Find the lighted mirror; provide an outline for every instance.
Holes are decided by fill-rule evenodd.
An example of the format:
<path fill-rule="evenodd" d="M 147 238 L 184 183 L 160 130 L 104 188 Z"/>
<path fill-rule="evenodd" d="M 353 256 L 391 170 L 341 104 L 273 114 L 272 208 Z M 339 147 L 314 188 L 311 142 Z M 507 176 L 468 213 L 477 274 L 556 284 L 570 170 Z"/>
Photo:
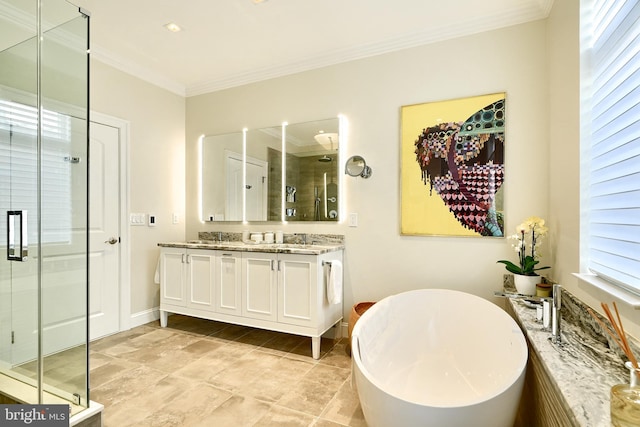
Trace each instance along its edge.
<path fill-rule="evenodd" d="M 206 221 L 242 221 L 243 203 L 243 132 L 238 132 L 220 135 L 210 136 L 202 138 L 201 155 L 201 182 L 202 218 Z"/>
<path fill-rule="evenodd" d="M 233 133 L 203 137 L 201 141 L 201 216 L 204 221 L 338 221 L 339 214 L 339 118 L 334 118 L 244 131 Z"/>
<path fill-rule="evenodd" d="M 247 131 L 246 148 L 247 153 L 246 162 L 246 183 L 245 187 L 246 207 L 246 221 L 281 221 L 282 191 L 281 179 L 282 169 L 282 126 Z"/>
<path fill-rule="evenodd" d="M 331 119 L 292 124 L 286 127 L 286 174 L 284 194 L 285 200 L 285 206 L 284 213 L 286 221 L 339 221 L 339 189 L 338 182 L 339 156 L 339 119 Z"/>

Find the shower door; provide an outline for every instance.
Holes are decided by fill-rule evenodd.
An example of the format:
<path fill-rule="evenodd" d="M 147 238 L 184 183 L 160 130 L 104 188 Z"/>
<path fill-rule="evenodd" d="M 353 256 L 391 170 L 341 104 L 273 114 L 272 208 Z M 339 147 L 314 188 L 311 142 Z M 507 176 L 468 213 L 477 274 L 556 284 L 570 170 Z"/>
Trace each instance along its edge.
<path fill-rule="evenodd" d="M 5 18 L 0 26 L 5 31 L 16 26 L 1 39 L 13 45 L 0 45 L 3 49 L 0 53 L 0 67 L 3 71 L 0 75 L 0 211 L 1 215 L 0 230 L 2 252 L 0 256 L 0 367 L 9 370 L 22 362 L 30 361 L 37 357 L 38 340 L 37 329 L 38 310 L 37 239 L 38 210 L 37 195 L 37 97 L 37 64 L 35 60 L 37 54 L 36 21 L 22 27 Z M 36 13 L 36 3 L 25 2 L 26 9 L 19 9 L 13 5 L 4 5 L 27 15 Z M 25 378 L 34 379 L 34 375 L 27 374 Z"/>
<path fill-rule="evenodd" d="M 2 271 L 0 290 L 0 316 L 1 338 L 0 353 L 2 361 L 8 368 L 30 360 L 37 356 L 37 332 L 38 282 L 37 225 L 38 221 L 37 208 L 37 186 L 36 139 L 18 119 L 12 117 L 16 111 L 3 98 L 0 102 L 0 165 L 2 172 L 0 179 L 0 206 L 3 216 L 0 228 L 4 240 L 2 257 L 0 262 Z"/>
<path fill-rule="evenodd" d="M 0 375 L 30 387 L 27 403 L 52 403 L 61 397 L 81 407 L 88 404 L 87 301 L 87 283 L 88 115 L 88 17 L 65 0 L 0 0 L 0 250 Z M 0 393 L 11 396 L 11 391 L 0 389 Z"/>

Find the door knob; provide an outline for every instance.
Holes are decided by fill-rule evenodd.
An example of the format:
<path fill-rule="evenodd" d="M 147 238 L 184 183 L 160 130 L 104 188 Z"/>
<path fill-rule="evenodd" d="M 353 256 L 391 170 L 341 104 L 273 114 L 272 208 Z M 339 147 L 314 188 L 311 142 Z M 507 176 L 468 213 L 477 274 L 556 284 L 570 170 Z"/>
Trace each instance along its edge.
<path fill-rule="evenodd" d="M 104 243 L 108 243 L 112 245 L 116 244 L 117 242 L 118 244 L 118 239 L 114 237 L 109 238 L 111 239 L 105 241 Z"/>

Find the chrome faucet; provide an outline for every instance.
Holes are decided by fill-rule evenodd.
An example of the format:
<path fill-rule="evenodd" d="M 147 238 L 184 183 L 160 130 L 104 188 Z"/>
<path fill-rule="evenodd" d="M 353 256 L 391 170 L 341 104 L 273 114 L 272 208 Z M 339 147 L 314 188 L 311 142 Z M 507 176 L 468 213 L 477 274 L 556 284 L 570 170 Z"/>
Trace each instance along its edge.
<path fill-rule="evenodd" d="M 222 240 L 222 233 L 220 230 L 217 234 L 217 238 L 218 242 L 221 242 Z"/>
<path fill-rule="evenodd" d="M 552 336 L 552 342 L 555 344 L 561 344 L 562 340 L 561 335 L 561 307 L 562 287 L 558 284 L 553 284 L 552 311 L 552 320 L 551 324 Z"/>
<path fill-rule="evenodd" d="M 305 233 L 301 234 L 302 242 L 303 245 L 306 245 L 307 243 L 307 235 L 308 234 Z"/>
<path fill-rule="evenodd" d="M 562 287 L 558 284 L 553 284 L 553 295 L 551 298 L 545 297 L 539 297 L 526 295 L 515 293 L 495 291 L 494 296 L 539 303 L 542 303 L 542 316 L 543 330 L 547 331 L 551 330 L 551 335 L 550 340 L 555 344 L 562 344 L 561 331 L 561 311 Z"/>

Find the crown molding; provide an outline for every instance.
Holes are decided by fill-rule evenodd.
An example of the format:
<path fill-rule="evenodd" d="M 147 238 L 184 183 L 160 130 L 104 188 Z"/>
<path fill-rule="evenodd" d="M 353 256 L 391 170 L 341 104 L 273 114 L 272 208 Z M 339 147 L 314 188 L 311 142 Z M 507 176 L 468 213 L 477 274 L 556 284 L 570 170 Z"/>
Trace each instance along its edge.
<path fill-rule="evenodd" d="M 537 0 L 538 4 L 539 5 L 541 14 L 546 18 L 549 14 L 553 6 L 554 2 L 554 0 Z"/>
<path fill-rule="evenodd" d="M 472 35 L 487 31 L 495 30 L 546 18 L 550 10 L 554 0 L 536 0 L 538 7 L 531 6 L 497 15 L 491 20 L 476 19 L 466 22 L 464 26 L 443 25 L 419 32 L 407 34 L 379 42 L 360 45 L 355 47 L 341 49 L 310 57 L 286 64 L 266 67 L 243 73 L 239 73 L 231 77 L 214 78 L 186 87 L 186 96 L 190 97 L 257 82 L 339 64 L 429 44 Z"/>
<path fill-rule="evenodd" d="M 36 28 L 36 24 L 34 16 L 7 3 L 0 2 L 0 14 L 5 17 L 11 22 L 24 29 L 27 29 L 33 32 L 35 37 Z"/>
<path fill-rule="evenodd" d="M 507 11 L 490 19 L 475 19 L 460 26 L 446 25 L 436 26 L 420 32 L 405 34 L 391 39 L 323 53 L 284 64 L 274 65 L 239 73 L 228 77 L 220 76 L 187 86 L 168 77 L 162 73 L 142 66 L 132 61 L 127 60 L 92 43 L 91 50 L 91 58 L 183 97 L 195 96 L 230 88 L 352 61 L 447 40 L 520 24 L 527 22 L 547 18 L 555 0 L 534 0 L 536 1 L 524 4 L 521 8 Z M 0 2 L 0 12 L 22 28 L 27 28 L 33 25 L 27 13 Z"/>
<path fill-rule="evenodd" d="M 517 25 L 546 18 L 550 12 L 555 0 L 535 0 L 531 2 L 523 2 L 521 7 L 508 10 L 489 19 L 481 18 L 472 19 L 459 26 L 444 23 L 419 32 L 409 33 L 390 39 L 326 52 L 284 64 L 273 65 L 234 74 L 233 76 L 217 76 L 188 86 L 176 81 L 157 71 L 139 65 L 107 51 L 92 43 L 91 53 L 94 59 L 181 96 L 186 97 L 195 96 L 312 70 L 402 50 L 435 43 Z"/>
<path fill-rule="evenodd" d="M 95 44 L 91 42 L 91 57 L 110 66 L 139 78 L 181 96 L 186 97 L 186 91 L 185 86 L 168 78 L 161 73 L 142 67 L 130 61 L 125 60 Z M 18 27 L 28 32 L 33 32 L 31 37 L 35 37 L 36 27 L 34 16 L 7 3 L 0 2 L 0 14 Z M 54 40 L 62 45 L 65 45 L 77 50 L 81 50 L 86 48 L 82 41 L 79 41 L 77 36 L 64 31 L 58 31 L 52 34 Z M 44 23 L 45 27 L 54 25 L 52 24 Z"/>
<path fill-rule="evenodd" d="M 96 44 L 92 43 L 91 50 L 91 57 L 96 60 L 154 85 L 186 98 L 186 89 L 184 85 L 169 78 L 163 74 L 142 66 L 118 56 Z"/>

